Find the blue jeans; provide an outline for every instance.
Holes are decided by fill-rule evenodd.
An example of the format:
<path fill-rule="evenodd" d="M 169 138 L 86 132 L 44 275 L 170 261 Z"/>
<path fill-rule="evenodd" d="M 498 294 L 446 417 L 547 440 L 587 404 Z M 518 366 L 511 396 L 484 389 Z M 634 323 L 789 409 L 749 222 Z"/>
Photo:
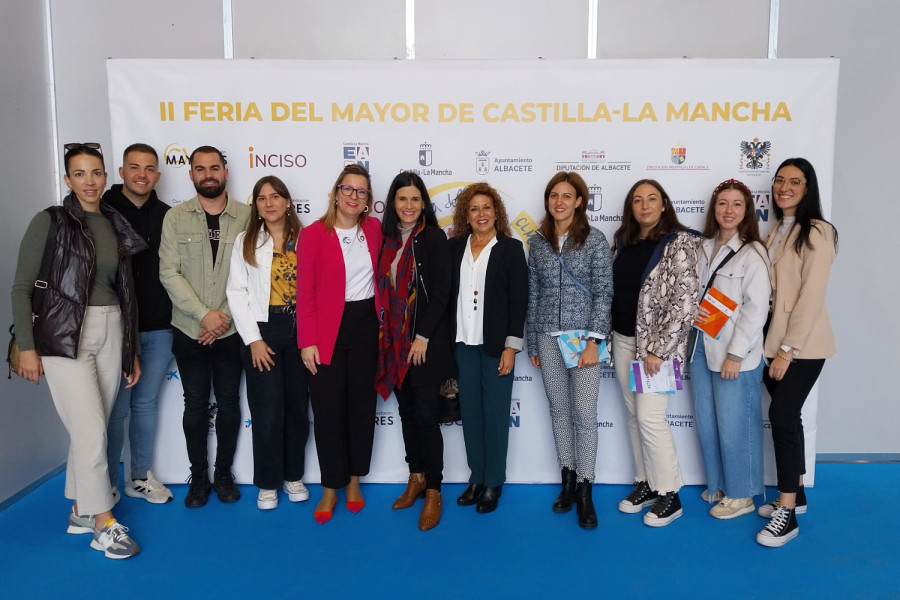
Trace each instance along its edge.
<path fill-rule="evenodd" d="M 113 487 L 118 486 L 118 468 L 124 444 L 124 426 L 126 417 L 130 414 L 129 433 L 131 462 L 130 477 L 134 479 L 145 479 L 151 466 L 157 426 L 159 392 L 173 359 L 172 350 L 173 335 L 171 329 L 140 332 L 141 351 L 139 355 L 142 376 L 134 387 L 126 389 L 123 378 L 108 422 L 107 431 L 107 454 L 110 482 Z"/>
<path fill-rule="evenodd" d="M 722 379 L 720 371 L 712 371 L 708 368 L 702 336 L 700 334 L 691 366 L 691 380 L 693 388 L 695 415 L 705 468 L 708 491 L 710 495 L 721 489 L 728 497 L 737 498 L 750 497 L 764 493 L 761 400 L 761 380 L 764 363 L 762 359 L 753 370 L 740 372 L 737 379 L 729 380 Z"/>

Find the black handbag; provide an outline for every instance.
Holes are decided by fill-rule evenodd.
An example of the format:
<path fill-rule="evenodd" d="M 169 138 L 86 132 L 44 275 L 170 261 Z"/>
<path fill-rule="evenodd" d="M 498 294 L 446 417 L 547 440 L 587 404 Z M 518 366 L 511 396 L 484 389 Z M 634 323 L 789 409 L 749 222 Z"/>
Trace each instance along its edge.
<path fill-rule="evenodd" d="M 48 286 L 47 280 L 49 275 L 52 260 L 55 249 L 58 230 L 58 223 L 52 210 L 50 208 L 45 209 L 50 215 L 50 223 L 38 275 L 34 283 L 34 289 L 32 295 L 32 319 L 34 320 L 40 313 L 43 303 L 44 292 Z M 14 330 L 14 325 L 10 325 L 9 331 L 11 338 L 9 342 L 6 360 L 8 364 L 8 379 L 11 379 L 12 372 L 18 374 L 20 353 Z"/>
<path fill-rule="evenodd" d="M 457 422 L 461 422 L 461 413 L 459 399 L 458 383 L 455 377 L 447 380 L 441 385 L 439 406 L 440 416 L 440 422 L 446 424 Z"/>

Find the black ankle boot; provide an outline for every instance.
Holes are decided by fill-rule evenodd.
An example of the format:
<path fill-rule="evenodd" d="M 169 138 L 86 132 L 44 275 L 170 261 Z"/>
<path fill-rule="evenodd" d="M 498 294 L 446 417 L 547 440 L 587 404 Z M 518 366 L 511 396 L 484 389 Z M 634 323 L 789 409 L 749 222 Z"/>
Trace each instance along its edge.
<path fill-rule="evenodd" d="M 554 513 L 565 513 L 570 511 L 575 498 L 576 486 L 576 471 L 564 467 L 562 470 L 562 488 L 560 493 L 554 502 L 552 508 Z"/>
<path fill-rule="evenodd" d="M 592 498 L 592 483 L 586 479 L 577 483 L 576 496 L 576 508 L 579 526 L 585 529 L 593 529 L 598 526 L 598 522 Z"/>

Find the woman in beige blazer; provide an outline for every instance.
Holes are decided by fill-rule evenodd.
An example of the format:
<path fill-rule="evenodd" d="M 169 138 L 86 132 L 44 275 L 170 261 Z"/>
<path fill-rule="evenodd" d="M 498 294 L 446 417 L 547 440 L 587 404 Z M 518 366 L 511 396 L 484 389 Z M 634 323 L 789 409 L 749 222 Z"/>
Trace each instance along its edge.
<path fill-rule="evenodd" d="M 768 236 L 767 246 L 771 263 L 770 274 L 773 297 L 770 319 L 765 339 L 764 354 L 769 360 L 769 368 L 764 372 L 763 381 L 772 399 L 769 411 L 775 453 L 779 498 L 761 507 L 757 513 L 771 521 L 757 536 L 758 543 L 771 547 L 781 547 L 799 534 L 796 514 L 806 513 L 806 499 L 802 479 L 805 469 L 805 449 L 801 411 L 807 396 L 822 370 L 825 360 L 835 353 L 835 342 L 825 306 L 825 296 L 830 269 L 836 255 L 838 235 L 835 228 L 823 218 L 817 180 L 813 166 L 802 157 L 784 160 L 777 170 L 772 189 L 777 226 Z"/>

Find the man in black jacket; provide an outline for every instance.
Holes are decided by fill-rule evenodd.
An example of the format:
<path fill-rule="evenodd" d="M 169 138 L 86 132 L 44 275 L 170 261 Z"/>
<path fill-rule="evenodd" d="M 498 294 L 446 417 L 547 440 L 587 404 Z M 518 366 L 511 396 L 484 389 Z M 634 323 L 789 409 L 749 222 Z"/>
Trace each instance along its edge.
<path fill-rule="evenodd" d="M 157 427 L 158 395 L 172 359 L 171 302 L 159 279 L 159 249 L 163 219 L 170 207 L 158 199 L 154 188 L 160 177 L 157 152 L 148 144 L 136 143 L 126 148 L 119 174 L 125 183 L 115 185 L 103 195 L 103 200 L 120 212 L 148 243 L 149 247 L 132 258 L 139 317 L 141 380 L 132 388 L 121 386 L 109 419 L 107 451 L 111 484 L 114 489 L 114 496 L 118 498 L 118 469 L 124 442 L 124 424 L 130 410 L 129 436 L 130 444 L 130 473 L 124 485 L 125 495 L 145 499 L 152 503 L 166 503 L 173 499 L 172 492 L 156 479 L 150 470 Z"/>

